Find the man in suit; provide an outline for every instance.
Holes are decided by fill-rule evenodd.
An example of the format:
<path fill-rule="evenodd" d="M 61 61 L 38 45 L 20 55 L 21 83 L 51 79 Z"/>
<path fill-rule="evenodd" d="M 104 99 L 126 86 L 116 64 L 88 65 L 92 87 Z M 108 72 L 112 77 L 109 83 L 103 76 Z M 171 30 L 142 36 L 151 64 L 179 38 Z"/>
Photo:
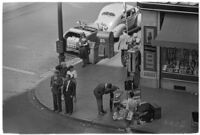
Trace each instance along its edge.
<path fill-rule="evenodd" d="M 61 89 L 63 82 L 62 78 L 59 76 L 59 71 L 55 70 L 54 74 L 51 78 L 50 85 L 53 97 L 53 101 L 54 111 L 56 112 L 60 112 L 62 111 L 61 96 Z"/>
<path fill-rule="evenodd" d="M 65 79 L 63 87 L 63 91 L 65 102 L 65 114 L 67 114 L 71 115 L 73 112 L 73 99 L 75 96 L 75 84 L 73 80 L 72 82 L 72 78 L 70 74 L 67 74 Z"/>
<path fill-rule="evenodd" d="M 94 90 L 94 95 L 96 99 L 98 108 L 98 113 L 99 115 L 103 115 L 107 112 L 103 109 L 103 95 L 105 94 L 109 94 L 112 90 L 112 84 L 110 83 L 102 83 L 98 85 Z"/>

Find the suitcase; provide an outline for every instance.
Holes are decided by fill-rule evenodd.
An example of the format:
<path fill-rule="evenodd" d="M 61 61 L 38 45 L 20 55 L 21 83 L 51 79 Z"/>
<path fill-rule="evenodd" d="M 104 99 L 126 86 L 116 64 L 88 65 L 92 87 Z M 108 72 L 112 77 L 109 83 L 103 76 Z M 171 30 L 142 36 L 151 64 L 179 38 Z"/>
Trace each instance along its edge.
<path fill-rule="evenodd" d="M 153 121 L 153 112 L 151 111 L 147 111 L 146 113 L 141 116 L 140 115 L 140 120 L 143 121 L 148 122 L 148 123 Z"/>
<path fill-rule="evenodd" d="M 138 107 L 138 111 L 140 114 L 140 119 L 143 121 L 147 122 L 151 122 L 153 119 L 153 114 L 154 116 L 153 110 L 151 104 L 146 102 L 142 102 Z"/>
<path fill-rule="evenodd" d="M 150 104 L 146 102 L 141 102 L 143 103 L 140 103 L 137 109 L 137 111 L 141 113 L 151 110 L 151 104 Z"/>
<path fill-rule="evenodd" d="M 154 116 L 154 119 L 160 119 L 161 117 L 161 107 L 154 103 L 151 104 L 154 114 L 153 118 Z"/>
<path fill-rule="evenodd" d="M 198 117 L 198 112 L 192 112 L 192 120 L 191 125 L 193 130 L 197 132 L 198 132 L 198 119 L 199 115 Z"/>

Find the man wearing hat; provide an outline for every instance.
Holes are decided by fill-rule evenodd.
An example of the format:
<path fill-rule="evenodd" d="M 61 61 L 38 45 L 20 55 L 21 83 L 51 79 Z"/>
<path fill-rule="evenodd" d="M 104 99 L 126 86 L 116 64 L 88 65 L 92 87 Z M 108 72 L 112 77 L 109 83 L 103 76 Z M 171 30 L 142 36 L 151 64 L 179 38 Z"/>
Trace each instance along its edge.
<path fill-rule="evenodd" d="M 90 50 L 88 40 L 87 41 L 85 33 L 82 33 L 80 39 L 79 43 L 80 49 L 79 47 L 80 57 L 83 61 L 83 66 L 81 67 L 85 67 L 87 63 L 88 65 L 89 61 L 89 56 Z"/>
<path fill-rule="evenodd" d="M 63 91 L 65 102 L 65 114 L 67 114 L 71 115 L 73 112 L 73 100 L 75 96 L 75 84 L 73 80 L 72 82 L 72 76 L 69 74 L 67 74 L 65 79 L 63 87 Z"/>
<path fill-rule="evenodd" d="M 73 65 L 71 65 L 68 67 L 69 71 L 68 69 L 67 74 L 71 75 L 71 79 L 75 84 L 75 102 L 76 100 L 76 93 L 77 79 L 77 71 L 75 70 Z"/>
<path fill-rule="evenodd" d="M 60 62 L 62 63 L 56 66 L 56 70 L 60 71 L 59 72 L 59 75 L 63 78 L 65 78 L 66 75 L 68 70 L 69 70 L 65 62 Z"/>
<path fill-rule="evenodd" d="M 98 114 L 101 115 L 105 114 L 106 112 L 103 108 L 103 96 L 104 94 L 108 94 L 112 92 L 112 87 L 113 87 L 111 83 L 102 83 L 98 85 L 97 86 L 94 90 L 93 93 L 94 91 L 94 95 L 96 99 L 98 108 Z"/>
<path fill-rule="evenodd" d="M 59 71 L 55 70 L 54 73 L 54 74 L 51 78 L 50 85 L 53 97 L 53 101 L 54 111 L 56 112 L 60 112 L 62 111 L 61 96 L 61 89 L 63 82 L 63 81 L 59 74 Z"/>

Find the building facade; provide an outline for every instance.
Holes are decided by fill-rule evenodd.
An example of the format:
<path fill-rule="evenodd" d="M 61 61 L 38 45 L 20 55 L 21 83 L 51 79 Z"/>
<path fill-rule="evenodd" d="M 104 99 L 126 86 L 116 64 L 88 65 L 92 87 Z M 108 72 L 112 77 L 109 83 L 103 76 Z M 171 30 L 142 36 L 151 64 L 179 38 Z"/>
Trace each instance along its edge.
<path fill-rule="evenodd" d="M 180 90 L 192 92 L 198 92 L 198 58 L 199 60 L 198 51 L 198 3 L 163 3 L 143 2 L 141 3 L 137 3 L 141 10 L 142 17 L 141 32 L 142 55 L 141 76 L 141 85 L 154 88 L 161 88 L 175 90 Z"/>

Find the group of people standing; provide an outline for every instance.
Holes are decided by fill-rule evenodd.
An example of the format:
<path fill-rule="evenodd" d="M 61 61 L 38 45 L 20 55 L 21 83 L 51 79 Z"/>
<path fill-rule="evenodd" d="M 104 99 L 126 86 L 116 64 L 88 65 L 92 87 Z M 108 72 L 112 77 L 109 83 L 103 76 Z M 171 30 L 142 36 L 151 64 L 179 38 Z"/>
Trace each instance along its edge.
<path fill-rule="evenodd" d="M 65 63 L 64 62 L 57 66 L 54 72 L 54 74 L 51 78 L 50 85 L 53 97 L 53 107 L 55 112 L 62 112 L 62 95 L 64 96 L 65 104 L 65 112 L 63 113 L 71 115 L 73 112 L 73 101 L 77 102 L 76 101 L 76 83 L 77 73 L 73 66 L 71 64 L 68 68 Z"/>
<path fill-rule="evenodd" d="M 64 96 L 65 104 L 65 113 L 71 115 L 73 112 L 73 101 L 76 102 L 76 87 L 77 83 L 76 79 L 77 77 L 77 73 L 73 66 L 71 64 L 68 68 L 65 62 L 62 62 L 60 65 L 56 66 L 54 73 L 54 74 L 51 78 L 50 85 L 53 97 L 53 103 L 54 111 L 57 112 L 62 112 L 62 95 Z M 83 60 L 83 64 L 82 67 L 85 67 L 87 63 L 88 65 L 89 63 L 89 56 L 90 52 L 89 43 L 84 32 L 80 35 L 79 46 L 79 50 L 80 54 L 79 55 L 82 60 Z"/>
<path fill-rule="evenodd" d="M 76 82 L 77 77 L 77 73 L 73 66 L 66 67 L 66 63 L 63 62 L 55 68 L 54 74 L 51 78 L 50 85 L 52 93 L 53 99 L 53 107 L 55 112 L 62 112 L 62 95 L 64 96 L 65 106 L 65 112 L 63 113 L 71 115 L 73 112 L 74 107 L 73 106 L 73 102 L 76 102 L 76 90 L 77 80 Z M 103 95 L 108 94 L 110 94 L 110 110 L 112 111 L 113 102 L 112 104 L 113 98 L 113 92 L 120 88 L 117 88 L 119 87 L 113 85 L 110 83 L 100 83 L 94 90 L 93 92 L 97 102 L 98 113 L 99 115 L 103 115 L 107 112 L 103 109 Z"/>

